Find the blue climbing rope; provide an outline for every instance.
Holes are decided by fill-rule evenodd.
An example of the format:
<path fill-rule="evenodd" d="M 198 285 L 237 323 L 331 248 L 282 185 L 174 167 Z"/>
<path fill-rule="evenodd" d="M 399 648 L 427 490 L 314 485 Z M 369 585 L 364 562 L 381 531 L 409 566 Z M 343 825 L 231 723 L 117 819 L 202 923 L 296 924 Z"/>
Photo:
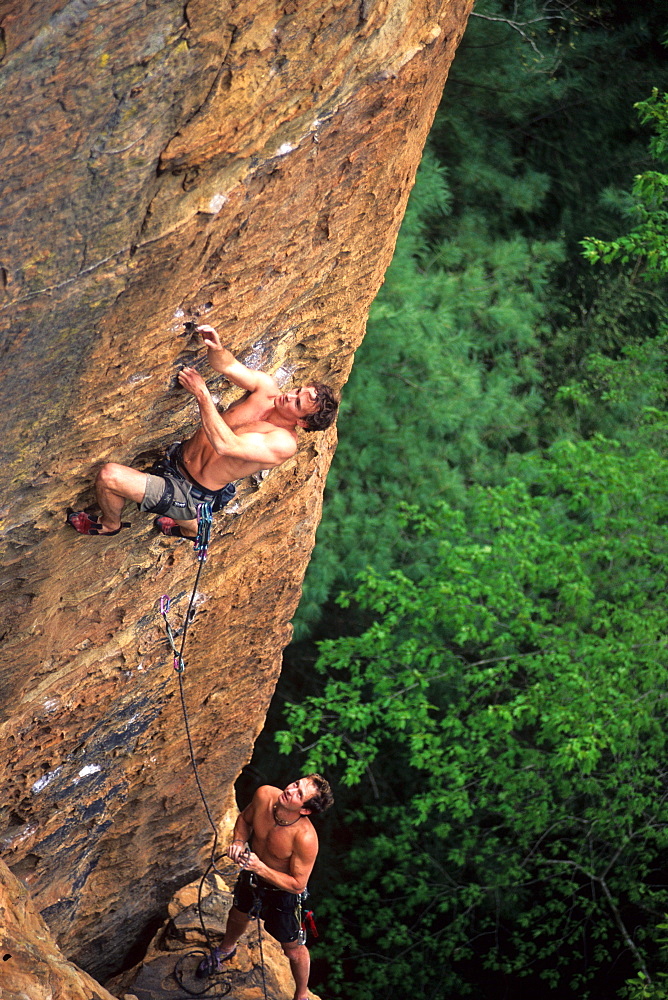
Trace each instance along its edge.
<path fill-rule="evenodd" d="M 171 602 L 169 595 L 163 595 L 160 600 L 160 613 L 164 622 L 168 642 L 173 655 L 173 666 L 178 676 L 180 697 L 185 729 L 193 772 L 208 820 L 212 828 L 214 835 L 209 865 L 200 882 L 198 894 L 198 910 L 200 922 L 211 956 L 215 949 L 203 918 L 201 902 L 204 882 L 211 870 L 221 875 L 215 864 L 220 859 L 216 855 L 218 843 L 218 832 L 199 776 L 191 733 L 184 688 L 185 661 L 184 656 L 188 628 L 194 616 L 194 604 L 202 568 L 207 558 L 212 524 L 212 512 L 210 504 L 202 503 L 197 506 L 198 530 L 194 546 L 198 560 L 198 568 L 184 620 L 180 643 L 177 648 L 177 637 L 168 618 Z M 208 987 L 203 990 L 194 990 L 187 987 L 183 981 L 183 959 L 195 956 L 199 960 L 200 953 L 193 952 L 179 959 L 175 968 L 175 977 L 180 986 L 192 996 L 223 997 L 231 990 L 231 984 L 220 982 L 216 984 L 217 992 L 211 993 Z"/>

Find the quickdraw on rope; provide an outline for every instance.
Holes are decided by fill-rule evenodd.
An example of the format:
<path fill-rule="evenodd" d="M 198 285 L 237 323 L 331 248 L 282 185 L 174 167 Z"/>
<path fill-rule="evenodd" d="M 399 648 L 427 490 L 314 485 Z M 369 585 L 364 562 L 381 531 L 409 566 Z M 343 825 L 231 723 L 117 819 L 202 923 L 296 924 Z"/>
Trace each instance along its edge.
<path fill-rule="evenodd" d="M 171 601 L 168 595 L 164 594 L 160 600 L 160 613 L 164 620 L 167 638 L 171 649 L 174 655 L 174 669 L 179 673 L 183 672 L 185 666 L 180 651 L 176 648 L 175 641 L 175 636 L 167 616 L 170 608 Z"/>
<path fill-rule="evenodd" d="M 186 667 L 183 657 L 188 626 L 193 618 L 193 608 L 202 567 L 207 558 L 212 522 L 212 515 L 211 504 L 203 503 L 197 506 L 198 531 L 194 544 L 195 551 L 197 552 L 199 565 L 188 606 L 185 618 L 180 649 L 176 649 L 175 636 L 167 617 L 171 601 L 168 595 L 162 595 L 160 602 L 160 613 L 164 619 L 168 642 L 174 655 L 174 668 L 180 675 Z"/>
<path fill-rule="evenodd" d="M 198 530 L 194 545 L 195 550 L 198 554 L 199 563 L 206 561 L 212 523 L 212 509 L 210 503 L 201 503 L 197 507 Z"/>
<path fill-rule="evenodd" d="M 216 855 L 218 843 L 218 833 L 199 775 L 191 734 L 184 688 L 185 661 L 184 654 L 188 628 L 194 616 L 194 604 L 202 568 L 208 554 L 212 521 L 212 510 L 208 502 L 197 506 L 198 529 L 195 547 L 199 564 L 184 621 L 178 648 L 176 642 L 177 637 L 168 619 L 171 601 L 168 595 L 163 595 L 160 600 L 160 613 L 164 622 L 168 642 L 174 658 L 173 664 L 178 677 L 181 704 L 190 757 L 194 775 L 207 817 L 214 834 L 210 863 L 199 884 L 198 897 L 198 911 L 200 923 L 208 946 L 212 973 L 217 967 L 216 950 L 204 921 L 202 911 L 202 892 L 205 880 L 212 869 L 220 875 L 215 863 L 220 859 Z M 199 969 L 202 953 L 209 962 L 207 952 L 195 951 L 182 956 L 176 964 L 173 974 L 180 987 L 192 996 L 222 997 L 231 991 L 231 983 L 217 982 L 215 994 L 206 985 L 203 990 L 194 990 L 185 985 L 183 965 L 187 959 L 195 957 L 195 970 Z"/>

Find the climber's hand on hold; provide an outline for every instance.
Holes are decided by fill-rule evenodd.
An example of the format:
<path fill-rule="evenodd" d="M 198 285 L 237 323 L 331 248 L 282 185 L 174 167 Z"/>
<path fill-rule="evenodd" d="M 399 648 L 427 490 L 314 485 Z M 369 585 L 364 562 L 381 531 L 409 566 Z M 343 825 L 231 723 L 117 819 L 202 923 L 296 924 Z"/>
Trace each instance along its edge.
<path fill-rule="evenodd" d="M 197 329 L 201 336 L 203 343 L 209 350 L 216 351 L 222 351 L 223 347 L 218 333 L 212 325 L 204 324 L 197 327 Z"/>
<path fill-rule="evenodd" d="M 198 397 L 208 392 L 205 381 L 196 369 L 189 367 L 184 367 L 178 374 L 178 380 L 181 386 L 196 397 Z"/>

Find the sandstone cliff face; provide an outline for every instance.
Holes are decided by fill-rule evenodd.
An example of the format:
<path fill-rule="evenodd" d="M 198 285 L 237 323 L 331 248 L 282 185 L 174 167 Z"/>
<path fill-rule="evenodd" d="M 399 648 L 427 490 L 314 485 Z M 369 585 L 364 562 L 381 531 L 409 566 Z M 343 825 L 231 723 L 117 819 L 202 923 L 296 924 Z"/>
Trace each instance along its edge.
<path fill-rule="evenodd" d="M 309 377 L 343 385 L 392 250 L 427 131 L 473 0 L 299 0 L 6 0 L 0 6 L 0 70 L 4 91 L 0 117 L 0 286 L 3 570 L 0 752 L 2 756 L 0 836 L 5 859 L 29 890 L 65 954 L 100 978 L 120 969 L 131 946 L 174 891 L 200 869 L 211 837 L 190 770 L 177 684 L 158 615 L 160 595 L 171 593 L 177 625 L 197 569 L 190 544 L 156 537 L 146 516 L 127 509 L 133 527 L 112 539 L 81 538 L 64 525 L 65 509 L 91 504 L 94 472 L 108 459 L 145 468 L 169 442 L 190 432 L 197 415 L 192 399 L 175 386 L 175 372 L 199 355 L 182 324 L 190 317 L 213 322 L 235 353 L 291 386 Z M 185 690 L 202 781 L 217 819 L 234 811 L 232 784 L 250 754 L 274 688 L 319 517 L 323 484 L 336 439 L 330 432 L 304 436 L 298 455 L 258 484 L 245 483 L 239 504 L 217 517 L 186 653 Z M 203 368 L 225 404 L 234 398 L 225 382 Z"/>
<path fill-rule="evenodd" d="M 0 996 L 5 1000 L 104 1000 L 115 1000 L 114 996 L 103 988 L 84 972 L 64 959 L 43 919 L 36 910 L 27 890 L 11 873 L 5 864 L 0 860 L 0 961 L 2 965 Z"/>

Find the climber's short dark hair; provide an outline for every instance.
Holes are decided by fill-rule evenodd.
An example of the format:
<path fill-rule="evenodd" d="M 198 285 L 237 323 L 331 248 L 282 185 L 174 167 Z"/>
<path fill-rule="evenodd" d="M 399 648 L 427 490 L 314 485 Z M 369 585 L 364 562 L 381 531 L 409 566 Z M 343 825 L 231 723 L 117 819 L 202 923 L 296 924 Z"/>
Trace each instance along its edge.
<path fill-rule="evenodd" d="M 308 431 L 318 431 L 327 429 L 333 422 L 337 413 L 339 402 L 333 390 L 328 385 L 317 382 L 312 382 L 307 384 L 316 390 L 316 397 L 315 401 L 318 408 L 315 412 L 303 417 L 304 428 Z"/>
<path fill-rule="evenodd" d="M 317 773 L 313 773 L 305 776 L 317 789 L 316 793 L 307 800 L 303 802 L 303 807 L 309 810 L 314 815 L 320 814 L 330 807 L 334 801 L 333 793 L 327 780 Z"/>

